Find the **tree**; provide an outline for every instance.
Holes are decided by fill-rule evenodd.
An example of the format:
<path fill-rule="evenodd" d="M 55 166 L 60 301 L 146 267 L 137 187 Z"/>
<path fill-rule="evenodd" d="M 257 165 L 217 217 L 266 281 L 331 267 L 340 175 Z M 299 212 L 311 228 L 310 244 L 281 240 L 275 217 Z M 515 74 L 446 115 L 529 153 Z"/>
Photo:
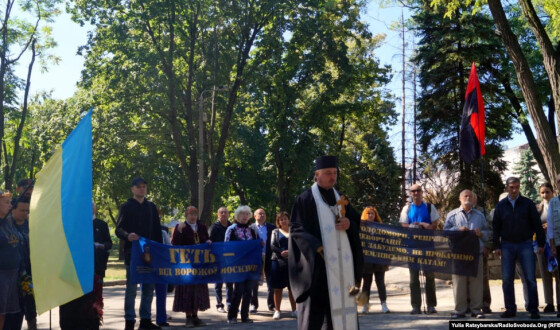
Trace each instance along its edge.
<path fill-rule="evenodd" d="M 56 7 L 60 0 L 26 0 L 22 1 L 8 0 L 1 12 L 0 23 L 0 153 L 0 165 L 4 161 L 3 171 L 6 190 L 11 190 L 18 163 L 21 139 L 28 111 L 27 107 L 29 95 L 30 79 L 37 58 L 44 61 L 47 57 L 46 51 L 55 45 L 50 37 L 50 28 L 40 24 L 49 22 L 58 12 Z M 30 57 L 26 78 L 22 78 L 15 75 L 15 66 L 22 63 L 25 53 Z M 6 121 L 9 125 L 8 130 L 14 125 L 13 135 L 7 135 Z M 20 102 L 19 93 L 23 90 L 24 95 Z M 16 13 L 18 8 L 20 11 L 19 18 Z"/>
<path fill-rule="evenodd" d="M 521 185 L 520 191 L 522 195 L 536 202 L 539 198 L 539 178 L 538 171 L 534 168 L 536 164 L 534 160 L 533 155 L 529 149 L 522 152 L 520 160 L 516 162 L 513 169 L 514 171 L 513 173 L 519 177 Z"/>

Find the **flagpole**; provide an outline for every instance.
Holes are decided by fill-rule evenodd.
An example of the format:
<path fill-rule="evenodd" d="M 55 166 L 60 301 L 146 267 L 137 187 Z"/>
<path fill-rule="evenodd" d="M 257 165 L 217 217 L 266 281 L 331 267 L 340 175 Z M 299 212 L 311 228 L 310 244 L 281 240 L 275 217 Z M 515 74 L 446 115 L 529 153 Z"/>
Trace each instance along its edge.
<path fill-rule="evenodd" d="M 480 158 L 480 162 L 481 182 L 481 205 L 483 209 L 483 213 L 486 220 L 486 213 L 485 196 L 484 177 L 483 158 L 483 156 L 481 156 Z"/>

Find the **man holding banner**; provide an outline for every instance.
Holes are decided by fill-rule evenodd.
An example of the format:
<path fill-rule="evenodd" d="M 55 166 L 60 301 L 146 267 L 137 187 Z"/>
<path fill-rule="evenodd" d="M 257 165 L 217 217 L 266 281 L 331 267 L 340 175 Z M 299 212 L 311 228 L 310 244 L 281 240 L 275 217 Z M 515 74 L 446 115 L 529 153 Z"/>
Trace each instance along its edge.
<path fill-rule="evenodd" d="M 160 220 L 158 212 L 155 204 L 145 198 L 147 194 L 147 183 L 141 176 L 133 179 L 131 185 L 132 197 L 120 207 L 115 234 L 121 239 L 125 240 L 125 245 L 124 249 L 126 270 L 125 313 L 125 329 L 134 329 L 135 319 L 136 315 L 135 310 L 135 302 L 137 287 L 137 283 L 130 282 L 130 263 L 132 243 L 142 237 L 161 243 L 162 239 Z M 151 322 L 151 307 L 154 290 L 154 283 L 143 283 L 140 305 L 140 316 L 141 318 L 140 329 L 159 329 L 161 328 Z"/>
<path fill-rule="evenodd" d="M 400 222 L 403 228 L 417 228 L 429 230 L 433 230 L 437 227 L 439 215 L 433 204 L 426 204 L 423 200 L 423 191 L 420 185 L 414 183 L 410 188 L 413 203 L 404 207 L 400 216 Z M 410 276 L 410 281 L 411 301 L 412 309 L 411 314 L 420 314 L 422 305 L 420 281 L 420 271 L 417 269 L 409 268 Z M 425 277 L 425 289 L 428 309 L 426 313 L 437 313 L 435 308 L 437 301 L 435 287 L 435 280 L 433 272 L 423 272 Z"/>
<path fill-rule="evenodd" d="M 451 317 L 453 319 L 464 318 L 468 308 L 467 297 L 470 297 L 470 308 L 472 315 L 479 319 L 485 317 L 482 311 L 483 303 L 483 256 L 479 255 L 477 273 L 475 277 L 454 274 L 452 275 L 453 289 L 455 304 L 455 311 Z M 485 242 L 489 239 L 489 229 L 483 213 L 473 207 L 475 202 L 475 198 L 473 192 L 469 190 L 463 190 L 460 194 L 459 199 L 462 205 L 448 214 L 443 230 L 469 231 L 473 230 L 475 234 L 479 239 L 479 254 L 483 254 Z"/>
<path fill-rule="evenodd" d="M 356 304 L 351 294 L 358 294 L 363 265 L 363 253 L 359 237 L 360 223 L 360 216 L 334 188 L 337 177 L 337 158 L 333 156 L 323 156 L 316 159 L 315 184 L 297 197 L 292 211 L 290 228 L 288 266 L 291 288 L 297 303 L 298 319 L 298 329 L 358 329 L 358 324 Z"/>

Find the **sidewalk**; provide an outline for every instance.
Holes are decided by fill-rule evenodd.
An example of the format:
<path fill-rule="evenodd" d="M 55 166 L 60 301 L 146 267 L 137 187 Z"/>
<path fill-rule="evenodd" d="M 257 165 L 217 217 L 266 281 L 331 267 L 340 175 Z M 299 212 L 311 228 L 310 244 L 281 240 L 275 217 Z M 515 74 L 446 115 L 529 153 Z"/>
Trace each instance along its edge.
<path fill-rule="evenodd" d="M 382 315 L 375 285 L 373 283 L 370 301 L 370 313 L 359 317 L 360 329 L 424 329 L 428 327 L 432 329 L 449 329 L 450 315 L 454 308 L 454 304 L 452 287 L 442 280 L 436 280 L 436 292 L 438 301 L 437 314 L 427 315 L 410 315 L 409 278 L 408 268 L 392 267 L 385 275 L 388 295 L 387 304 L 392 313 Z M 215 308 L 213 284 L 209 284 L 210 299 L 211 309 L 199 313 L 199 317 L 207 324 L 204 328 L 209 329 L 297 329 L 297 324 L 295 319 L 288 317 L 289 303 L 286 289 L 282 304 L 283 315 L 281 320 L 272 320 L 272 313 L 266 307 L 266 285 L 260 287 L 259 294 L 259 312 L 250 316 L 256 323 L 230 325 L 226 323 L 226 314 L 218 313 Z M 124 329 L 124 285 L 104 287 L 104 300 L 105 304 L 103 329 Z M 487 315 L 486 320 L 505 320 L 499 318 L 499 314 L 504 310 L 501 282 L 496 281 L 491 284 L 493 314 Z M 168 315 L 172 316 L 169 329 L 185 329 L 185 314 L 171 311 L 174 293 L 168 295 L 167 302 Z M 518 317 L 510 320 L 529 320 L 529 314 L 524 311 L 524 305 L 521 282 L 517 280 L 515 285 L 516 299 L 518 307 Z M 39 329 L 49 329 L 49 312 L 39 316 L 38 322 Z M 52 310 L 52 329 L 59 329 L 58 322 L 58 307 Z M 548 314 L 541 314 L 541 320 L 549 320 L 557 322 L 556 313 Z M 540 281 L 538 281 L 540 307 L 544 306 L 544 298 Z M 152 307 L 152 320 L 155 321 L 155 296 Z M 138 311 L 140 293 L 138 293 L 136 307 Z M 469 317 L 465 320 L 475 320 Z"/>

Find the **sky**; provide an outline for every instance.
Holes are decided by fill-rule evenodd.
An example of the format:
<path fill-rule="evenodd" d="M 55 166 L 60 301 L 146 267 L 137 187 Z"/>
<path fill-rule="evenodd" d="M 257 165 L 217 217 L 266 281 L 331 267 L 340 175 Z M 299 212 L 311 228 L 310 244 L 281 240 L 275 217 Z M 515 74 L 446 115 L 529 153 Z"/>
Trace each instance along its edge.
<path fill-rule="evenodd" d="M 64 99 L 73 95 L 77 88 L 77 83 L 80 79 L 84 61 L 82 56 L 77 55 L 78 47 L 87 43 L 87 32 L 92 28 L 88 26 L 81 27 L 76 23 L 72 22 L 69 15 L 63 9 L 61 14 L 52 25 L 53 29 L 53 36 L 57 43 L 57 47 L 50 51 L 61 59 L 59 65 L 51 65 L 48 72 L 41 72 L 35 69 L 32 77 L 31 90 L 32 94 L 42 91 L 52 90 L 53 98 Z M 394 71 L 393 79 L 389 87 L 397 98 L 395 102 L 396 110 L 399 115 L 398 123 L 388 133 L 391 142 L 399 159 L 401 147 L 401 125 L 400 121 L 401 107 L 400 99 L 402 92 L 401 79 L 402 61 L 401 57 L 402 51 L 402 41 L 400 33 L 391 29 L 391 25 L 401 18 L 401 7 L 396 6 L 388 7 L 381 7 L 378 0 L 371 0 L 363 18 L 369 25 L 371 31 L 375 34 L 382 33 L 386 34 L 386 38 L 380 48 L 376 51 L 376 55 L 382 64 L 388 64 L 392 66 Z M 523 134 L 515 134 L 514 138 L 504 144 L 506 148 L 517 146 L 527 142 Z M 409 85 L 406 92 L 407 104 L 412 98 L 412 89 Z M 411 143 L 407 143 L 407 157 L 411 157 Z M 411 41 L 407 45 L 407 56 L 412 51 Z M 407 38 L 411 38 L 412 33 L 407 33 Z M 405 20 L 410 15 L 405 12 Z M 407 140 L 412 138 L 407 134 Z M 25 68 L 20 68 L 24 73 Z"/>

